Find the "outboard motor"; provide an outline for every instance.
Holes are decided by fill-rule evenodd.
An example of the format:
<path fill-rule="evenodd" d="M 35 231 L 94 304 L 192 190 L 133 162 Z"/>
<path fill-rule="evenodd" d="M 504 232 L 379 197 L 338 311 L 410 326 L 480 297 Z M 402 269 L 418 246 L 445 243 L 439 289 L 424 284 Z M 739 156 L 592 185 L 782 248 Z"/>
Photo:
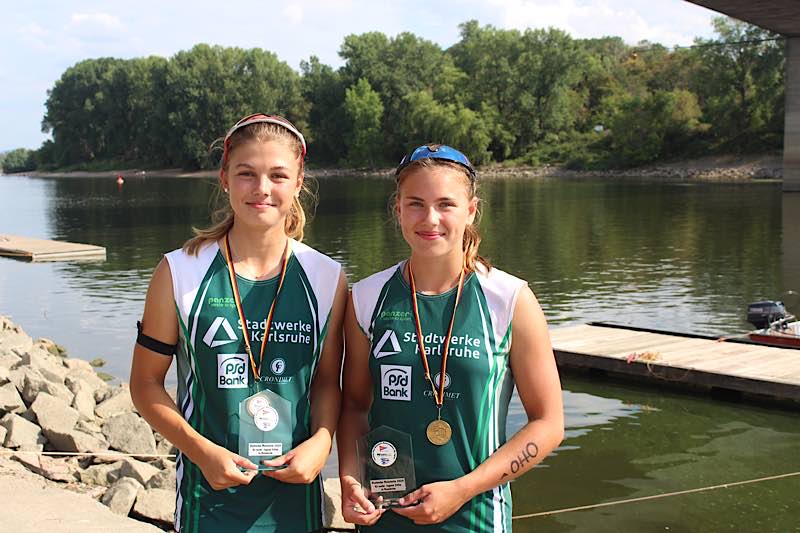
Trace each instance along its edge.
<path fill-rule="evenodd" d="M 779 301 L 763 301 L 749 304 L 748 309 L 747 320 L 758 329 L 768 328 L 771 323 L 786 318 L 788 315 L 783 303 Z"/>

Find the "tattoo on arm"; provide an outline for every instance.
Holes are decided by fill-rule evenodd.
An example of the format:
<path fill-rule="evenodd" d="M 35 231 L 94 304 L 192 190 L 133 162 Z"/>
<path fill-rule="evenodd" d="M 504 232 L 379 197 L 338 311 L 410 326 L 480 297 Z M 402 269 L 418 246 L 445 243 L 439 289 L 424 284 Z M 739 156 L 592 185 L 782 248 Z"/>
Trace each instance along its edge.
<path fill-rule="evenodd" d="M 537 445 L 532 440 L 525 445 L 516 458 L 511 461 L 510 465 L 511 473 L 515 474 L 521 470 L 525 465 L 534 460 L 538 456 L 539 450 Z"/>

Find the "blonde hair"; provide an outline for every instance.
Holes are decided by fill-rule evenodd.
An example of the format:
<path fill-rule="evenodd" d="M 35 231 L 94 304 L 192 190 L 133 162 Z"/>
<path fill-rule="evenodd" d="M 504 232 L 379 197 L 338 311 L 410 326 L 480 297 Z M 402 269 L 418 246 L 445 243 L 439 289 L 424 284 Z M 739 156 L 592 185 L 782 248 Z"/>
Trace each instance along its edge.
<path fill-rule="evenodd" d="M 404 179 L 411 170 L 423 168 L 445 167 L 457 170 L 463 179 L 469 201 L 477 199 L 480 206 L 480 199 L 477 195 L 477 183 L 470 175 L 466 168 L 456 163 L 445 160 L 432 158 L 425 158 L 413 162 L 403 169 L 398 175 L 396 181 L 396 189 L 390 199 L 390 209 L 396 219 L 397 213 L 395 207 L 400 196 L 400 190 Z M 476 227 L 479 220 L 480 210 L 477 211 L 474 223 L 466 224 L 462 244 L 462 248 L 464 255 L 464 268 L 468 271 L 475 271 L 478 263 L 482 264 L 488 272 L 492 267 L 490 261 L 479 254 L 479 248 L 481 237 Z"/>
<path fill-rule="evenodd" d="M 273 141 L 284 142 L 300 160 L 297 179 L 304 173 L 304 166 L 302 144 L 296 135 L 282 126 L 271 123 L 255 123 L 238 129 L 230 136 L 228 148 L 228 158 L 221 161 L 220 170 L 227 172 L 231 153 L 243 144 L 254 141 L 263 143 Z M 197 255 L 200 249 L 210 242 L 219 240 L 230 230 L 234 223 L 234 213 L 218 182 L 215 203 L 219 206 L 212 214 L 212 225 L 206 228 L 192 228 L 195 236 L 185 242 L 182 248 L 188 254 Z M 299 194 L 305 198 L 294 197 L 289 212 L 286 217 L 284 229 L 287 237 L 302 241 L 304 234 L 304 229 L 307 219 L 303 204 L 307 202 L 314 203 L 316 198 L 309 186 L 308 178 L 305 178 Z"/>

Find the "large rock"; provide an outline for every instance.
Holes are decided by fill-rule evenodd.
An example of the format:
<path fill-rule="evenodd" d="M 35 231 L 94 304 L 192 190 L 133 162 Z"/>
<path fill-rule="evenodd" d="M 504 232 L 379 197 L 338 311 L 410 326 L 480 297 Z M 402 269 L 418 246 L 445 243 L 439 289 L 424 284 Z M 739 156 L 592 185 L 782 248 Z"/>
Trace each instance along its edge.
<path fill-rule="evenodd" d="M 15 353 L 10 351 L 6 352 L 0 351 L 0 367 L 8 369 L 12 369 L 16 366 L 20 359 L 20 357 Z"/>
<path fill-rule="evenodd" d="M 145 485 L 147 489 L 154 488 L 165 489 L 174 493 L 177 487 L 176 474 L 176 469 L 174 465 L 171 465 L 160 471 L 149 479 Z"/>
<path fill-rule="evenodd" d="M 64 400 L 69 406 L 72 402 L 74 395 L 64 384 L 52 382 L 43 376 L 40 372 L 35 369 L 25 368 L 24 385 L 22 391 L 22 396 L 26 403 L 30 404 L 34 402 L 37 396 L 41 393 L 46 393 Z"/>
<path fill-rule="evenodd" d="M 35 414 L 39 425 L 45 432 L 49 431 L 58 432 L 66 432 L 73 429 L 80 416 L 77 410 L 73 409 L 63 400 L 42 392 L 37 396 L 35 400 L 31 405 L 31 409 Z"/>
<path fill-rule="evenodd" d="M 142 485 L 135 480 L 130 478 L 122 478 L 113 484 L 101 499 L 102 503 L 109 507 L 115 514 L 126 516 L 130 513 L 139 491 L 143 489 Z"/>
<path fill-rule="evenodd" d="M 124 460 L 119 472 L 120 477 L 129 477 L 135 479 L 144 486 L 151 478 L 159 473 L 159 469 L 147 463 L 130 458 Z"/>
<path fill-rule="evenodd" d="M 10 380 L 9 368 L 4 366 L 3 367 L 0 363 L 0 385 L 7 384 Z"/>
<path fill-rule="evenodd" d="M 40 348 L 46 351 L 50 354 L 54 356 L 61 358 L 66 358 L 66 349 L 63 347 L 55 343 L 53 340 L 45 338 L 39 338 L 34 342 L 33 347 L 36 348 Z"/>
<path fill-rule="evenodd" d="M 42 432 L 40 427 L 16 414 L 11 414 L 3 418 L 1 424 L 6 428 L 7 432 L 4 443 L 5 448 L 21 448 L 27 446 L 35 447 L 44 444 L 46 440 Z"/>
<path fill-rule="evenodd" d="M 79 472 L 80 479 L 83 483 L 102 486 L 108 486 L 116 483 L 120 477 L 120 469 L 123 465 L 123 461 L 117 461 L 113 463 L 94 465 L 90 466 Z"/>
<path fill-rule="evenodd" d="M 81 370 L 94 373 L 94 369 L 89 362 L 81 359 L 71 358 L 64 358 L 62 362 L 65 367 L 69 370 Z"/>
<path fill-rule="evenodd" d="M 10 382 L 14 384 L 17 389 L 20 393 L 23 391 L 25 382 L 26 375 L 30 372 L 34 373 L 39 375 L 37 371 L 30 369 L 14 366 L 9 372 L 9 378 Z"/>
<path fill-rule="evenodd" d="M 114 391 L 114 395 L 110 398 L 97 405 L 95 409 L 95 414 L 102 418 L 108 418 L 121 413 L 131 412 L 135 410 L 130 394 L 129 389 L 127 385 L 121 385 L 118 389 Z"/>
<path fill-rule="evenodd" d="M 96 401 L 102 401 L 106 397 L 110 390 L 108 384 L 101 379 L 93 370 L 83 368 L 69 369 L 65 379 L 65 383 L 71 392 L 75 393 L 76 386 L 82 382 L 88 385 L 94 396 Z"/>
<path fill-rule="evenodd" d="M 108 448 L 107 444 L 99 439 L 91 435 L 75 429 L 64 431 L 45 430 L 44 434 L 53 447 L 60 451 L 81 453 L 102 451 Z"/>
<path fill-rule="evenodd" d="M 133 509 L 134 513 L 151 520 L 170 523 L 174 520 L 175 508 L 175 495 L 173 491 L 162 489 L 145 489 L 143 488 L 138 491 Z"/>
<path fill-rule="evenodd" d="M 135 413 L 129 412 L 113 416 L 107 420 L 103 426 L 103 432 L 111 447 L 126 453 L 135 454 L 156 454 L 156 446 L 153 433 L 149 425 Z"/>
<path fill-rule="evenodd" d="M 94 392 L 90 385 L 83 381 L 78 381 L 74 389 L 71 389 L 74 394 L 74 398 L 72 403 L 72 407 L 79 412 L 82 418 L 89 420 L 93 420 L 95 417 L 95 411 L 96 403 L 94 397 Z"/>
<path fill-rule="evenodd" d="M 99 439 L 104 440 L 106 439 L 102 433 L 102 427 L 93 420 L 87 420 L 81 419 L 75 424 L 75 429 L 79 430 L 94 436 Z"/>
<path fill-rule="evenodd" d="M 16 351 L 20 356 L 20 360 L 17 364 L 18 367 L 25 367 L 38 370 L 45 378 L 54 383 L 63 384 L 68 371 L 63 365 L 61 359 L 54 356 L 41 347 L 34 346 L 29 350 L 25 352 Z"/>
<path fill-rule="evenodd" d="M 19 413 L 25 410 L 25 405 L 16 387 L 13 383 L 9 382 L 1 386 L 0 387 L 0 411 L 10 412 L 11 413 Z"/>
<path fill-rule="evenodd" d="M 5 427 L 0 425 L 0 446 L 2 446 L 5 441 L 6 435 L 7 435 L 7 431 Z"/>
<path fill-rule="evenodd" d="M 22 328 L 16 325 L 6 316 L 0 316 L 0 352 L 7 352 L 13 349 L 28 350 L 33 344 L 32 338 L 25 333 Z"/>
<path fill-rule="evenodd" d="M 66 459 L 54 459 L 46 456 L 42 456 L 34 454 L 22 453 L 13 456 L 14 459 L 18 461 L 31 471 L 53 481 L 68 482 L 75 481 L 75 474 L 77 467 Z"/>
<path fill-rule="evenodd" d="M 168 455 L 173 456 L 164 458 L 174 462 L 176 458 L 178 452 L 177 448 L 173 445 L 166 439 L 162 438 L 157 444 L 156 453 L 159 455 Z"/>

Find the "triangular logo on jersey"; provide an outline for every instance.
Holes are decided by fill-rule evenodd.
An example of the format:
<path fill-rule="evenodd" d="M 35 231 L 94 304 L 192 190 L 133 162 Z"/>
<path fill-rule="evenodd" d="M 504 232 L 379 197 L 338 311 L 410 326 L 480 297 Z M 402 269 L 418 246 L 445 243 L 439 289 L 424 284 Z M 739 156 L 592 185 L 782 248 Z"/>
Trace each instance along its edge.
<path fill-rule="evenodd" d="M 402 351 L 399 342 L 395 333 L 393 330 L 386 330 L 382 337 L 376 345 L 373 354 L 376 359 L 397 354 Z M 391 343 L 391 348 L 387 350 L 385 349 L 388 343 Z"/>
<path fill-rule="evenodd" d="M 203 337 L 203 342 L 207 345 L 212 348 L 238 341 L 235 333 L 229 322 L 223 317 L 216 317 Z M 214 340 L 221 326 L 228 338 L 225 339 Z"/>

